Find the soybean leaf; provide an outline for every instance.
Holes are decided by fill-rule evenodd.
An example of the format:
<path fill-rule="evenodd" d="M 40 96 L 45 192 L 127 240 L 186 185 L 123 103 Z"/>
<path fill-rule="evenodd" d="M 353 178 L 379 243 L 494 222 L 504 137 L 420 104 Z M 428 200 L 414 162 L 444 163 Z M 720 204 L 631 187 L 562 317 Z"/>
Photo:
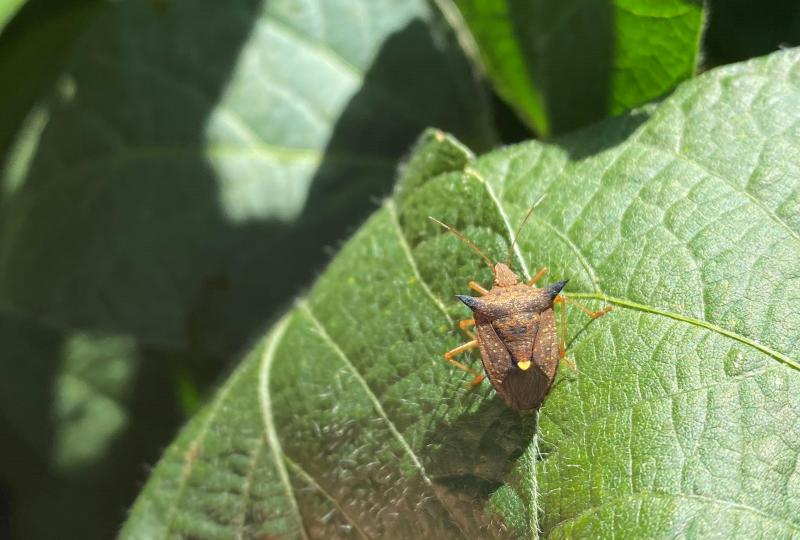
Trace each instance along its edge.
<path fill-rule="evenodd" d="M 483 63 L 498 91 L 517 111 L 521 118 L 542 136 L 565 133 L 610 115 L 620 114 L 664 94 L 694 73 L 700 51 L 700 38 L 704 17 L 702 3 L 696 0 L 613 0 L 597 2 L 537 0 L 455 0 L 476 43 Z"/>
<path fill-rule="evenodd" d="M 307 2 L 244 0 L 231 2 L 109 2 L 85 34 L 47 101 L 29 123 L 24 148 L 12 160 L 6 175 L 0 259 L 0 307 L 54 326 L 132 335 L 148 344 L 231 353 L 314 274 L 328 246 L 375 205 L 370 198 L 387 192 L 397 160 L 426 125 L 443 125 L 479 147 L 491 145 L 492 133 L 480 90 L 468 65 L 435 13 L 424 0 Z"/>
<path fill-rule="evenodd" d="M 433 132 L 419 144 L 395 193 L 344 247 L 304 301 L 282 319 L 242 363 L 208 407 L 189 423 L 152 473 L 122 532 L 122 538 L 187 537 L 486 537 L 491 536 L 609 538 L 737 537 L 790 538 L 799 532 L 800 365 L 796 350 L 800 333 L 800 123 L 800 50 L 794 50 L 710 72 L 681 86 L 662 103 L 547 144 L 536 141 L 502 149 L 477 159 L 449 137 Z M 615 310 L 594 322 L 570 309 L 567 353 L 578 365 L 577 373 L 564 368 L 538 416 L 517 416 L 485 384 L 473 394 L 465 390 L 470 376 L 441 362 L 441 353 L 462 341 L 454 322 L 469 314 L 452 296 L 465 291 L 468 278 L 488 285 L 491 273 L 467 247 L 425 219 L 430 214 L 460 229 L 495 258 L 503 258 L 513 226 L 542 194 L 547 196 L 522 236 L 512 264 L 524 277 L 540 266 L 550 267 L 549 280 L 570 279 L 568 294 L 596 308 L 608 302 Z"/>

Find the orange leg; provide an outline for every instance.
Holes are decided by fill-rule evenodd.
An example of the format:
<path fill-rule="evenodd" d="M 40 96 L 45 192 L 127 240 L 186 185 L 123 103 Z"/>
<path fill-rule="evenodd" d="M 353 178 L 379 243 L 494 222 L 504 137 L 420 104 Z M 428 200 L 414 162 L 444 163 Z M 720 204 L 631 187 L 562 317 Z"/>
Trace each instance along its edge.
<path fill-rule="evenodd" d="M 477 339 L 476 339 L 459 346 L 449 351 L 444 354 L 444 360 L 464 371 L 468 372 L 474 376 L 474 380 L 470 383 L 470 387 L 475 387 L 482 382 L 485 376 L 481 374 L 469 367 L 453 359 L 453 356 L 472 349 L 478 348 L 479 346 Z"/>
<path fill-rule="evenodd" d="M 475 324 L 475 319 L 467 319 L 459 322 L 459 328 L 469 337 L 474 340 L 476 337 L 475 333 L 467 329 Z"/>
<path fill-rule="evenodd" d="M 527 285 L 531 286 L 535 286 L 535 285 L 538 281 L 542 277 L 548 272 L 548 268 L 546 267 L 542 267 L 542 268 L 538 270 L 534 276 L 527 282 Z"/>
<path fill-rule="evenodd" d="M 573 372 L 578 373 L 577 364 L 576 366 L 575 362 L 568 357 L 562 354 L 562 358 L 566 364 L 570 367 Z"/>
<path fill-rule="evenodd" d="M 567 303 L 575 306 L 582 310 L 586 315 L 593 319 L 596 319 L 606 314 L 612 310 L 612 306 L 607 306 L 599 310 L 594 311 L 590 309 L 582 304 L 574 300 L 570 299 L 563 295 L 560 294 L 555 297 L 555 303 L 560 303 L 566 307 Z"/>
<path fill-rule="evenodd" d="M 474 281 L 470 281 L 468 285 L 468 287 L 472 289 L 482 295 L 486 295 L 489 291 Z"/>
<path fill-rule="evenodd" d="M 559 348 L 560 358 L 566 358 L 566 341 L 567 327 L 566 308 L 566 304 L 562 302 L 562 306 L 560 312 L 560 331 L 558 332 L 559 336 Z M 571 361 L 567 362 L 573 366 L 576 364 Z"/>

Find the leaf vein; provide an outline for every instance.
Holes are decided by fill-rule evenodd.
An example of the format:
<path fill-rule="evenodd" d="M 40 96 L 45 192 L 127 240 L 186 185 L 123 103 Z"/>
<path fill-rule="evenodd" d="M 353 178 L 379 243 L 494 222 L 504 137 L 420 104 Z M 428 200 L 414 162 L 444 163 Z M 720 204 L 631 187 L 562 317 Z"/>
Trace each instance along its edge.
<path fill-rule="evenodd" d="M 169 537 L 176 517 L 178 508 L 182 501 L 189 480 L 194 471 L 193 466 L 196 460 L 189 457 L 198 453 L 220 409 L 232 387 L 236 384 L 244 370 L 240 369 L 232 375 L 222 387 L 210 407 L 208 415 L 195 436 L 188 445 L 184 460 L 184 464 L 173 501 L 166 513 L 166 527 L 164 533 L 165 538 Z"/>
<path fill-rule="evenodd" d="M 583 267 L 596 293 L 600 295 L 604 294 L 600 287 L 596 271 L 592 265 L 591 265 L 578 246 L 567 237 L 566 234 L 561 231 L 548 221 L 537 216 L 537 221 L 543 224 L 548 228 L 574 252 L 579 262 Z"/>
<path fill-rule="evenodd" d="M 429 486 L 447 513 L 453 517 L 450 509 L 441 498 L 437 490 L 433 489 L 433 485 L 420 459 L 413 450 L 402 434 L 388 415 L 376 395 L 362 375 L 340 347 L 332 338 L 320 321 L 314 314 L 306 300 L 299 302 L 300 309 L 304 312 L 313 324 L 320 337 L 334 352 L 357 380 L 380 416 L 386 423 L 389 430 L 410 458 L 425 484 Z M 459 523 L 453 518 L 453 523 Z"/>
<path fill-rule="evenodd" d="M 333 504 L 342 515 L 358 532 L 363 538 L 367 539 L 371 538 L 360 526 L 353 517 L 348 514 L 338 500 L 317 482 L 311 475 L 296 462 L 284 454 L 284 459 L 288 466 L 305 482 L 320 493 Z"/>
<path fill-rule="evenodd" d="M 773 364 L 753 371 L 744 376 L 731 378 L 711 384 L 703 385 L 671 393 L 638 400 L 627 405 L 624 408 L 613 410 L 601 416 L 594 416 L 591 422 L 583 426 L 575 433 L 559 441 L 554 451 L 546 456 L 545 461 L 550 460 L 561 453 L 562 448 L 568 448 L 572 446 L 571 442 L 579 437 L 584 437 L 583 445 L 587 445 L 586 435 L 592 428 L 609 419 L 631 412 L 638 407 L 663 401 L 671 401 L 680 396 L 703 391 L 707 392 L 711 389 L 736 384 L 749 380 L 778 369 L 778 365 Z"/>
<path fill-rule="evenodd" d="M 434 295 L 431 289 L 427 283 L 423 278 L 420 272 L 417 264 L 398 219 L 396 205 L 391 199 L 388 199 L 385 205 L 390 216 L 390 220 L 397 235 L 402 249 L 415 277 L 421 285 L 425 293 L 444 315 L 451 327 L 456 323 L 449 314 L 444 304 L 438 297 Z"/>
<path fill-rule="evenodd" d="M 240 517 L 237 524 L 238 531 L 236 537 L 240 540 L 244 538 L 245 534 L 248 500 L 252 488 L 253 478 L 258 465 L 263 450 L 265 446 L 265 440 L 259 436 L 257 445 L 252 454 L 251 459 L 248 465 L 241 496 L 242 502 Z"/>
<path fill-rule="evenodd" d="M 301 47 L 307 49 L 326 61 L 330 65 L 337 67 L 339 71 L 347 74 L 360 83 L 366 79 L 364 70 L 356 66 L 335 50 L 318 43 L 275 18 L 263 17 L 261 22 L 265 28 L 271 28 Z M 400 116 L 411 122 L 415 126 L 427 126 L 429 121 L 417 116 L 418 111 L 409 109 L 395 98 L 382 87 L 372 84 L 368 85 L 360 84 L 358 88 L 360 92 L 368 92 L 392 108 Z"/>
<path fill-rule="evenodd" d="M 736 192 L 744 196 L 748 199 L 770 219 L 786 231 L 793 240 L 800 244 L 800 234 L 792 229 L 790 225 L 782 219 L 752 193 L 745 188 L 738 186 L 723 176 L 710 170 L 706 166 L 677 150 L 643 142 L 637 138 L 630 143 L 641 145 L 652 150 L 663 152 L 687 164 L 695 167 L 699 169 L 708 176 L 721 182 L 727 185 Z"/>
<path fill-rule="evenodd" d="M 476 170 L 468 167 L 463 171 L 469 176 L 479 181 L 484 187 L 487 193 L 497 209 L 506 228 L 510 242 L 512 242 L 514 232 L 509 221 L 508 214 L 492 188 Z M 521 253 L 518 243 L 514 243 L 514 252 L 518 260 L 526 282 L 531 276 L 529 270 Z"/>
<path fill-rule="evenodd" d="M 308 538 L 304 522 L 295 497 L 284 462 L 282 449 L 274 423 L 271 400 L 269 394 L 270 371 L 275 358 L 277 347 L 284 336 L 290 320 L 288 315 L 277 323 L 268 339 L 268 344 L 261 359 L 259 369 L 259 403 L 266 436 L 277 472 L 285 491 L 290 506 L 296 518 L 301 535 L 304 539 Z"/>
<path fill-rule="evenodd" d="M 607 296 L 594 293 L 569 293 L 568 297 L 599 300 L 630 309 L 662 316 L 706 329 L 735 340 L 751 347 L 796 370 L 800 371 L 800 362 L 782 353 L 741 334 L 731 331 L 709 322 L 643 304 L 626 299 Z"/>
<path fill-rule="evenodd" d="M 331 66 L 359 81 L 363 80 L 365 75 L 363 70 L 349 61 L 337 51 L 314 40 L 293 28 L 284 22 L 274 17 L 265 16 L 261 18 L 260 23 L 266 29 L 270 28 L 288 40 L 292 41 L 298 46 L 311 52 L 326 62 Z"/>
<path fill-rule="evenodd" d="M 297 89 L 292 88 L 291 82 L 284 80 L 278 81 L 275 76 L 274 71 L 269 73 L 277 80 L 270 80 L 265 73 L 269 71 L 269 65 L 265 63 L 261 54 L 256 60 L 262 69 L 255 70 L 257 76 L 262 82 L 266 91 L 271 91 L 283 100 L 286 107 L 295 107 L 299 110 L 303 111 L 305 117 L 318 126 L 320 126 L 329 134 L 336 119 L 329 116 L 326 111 L 321 110 L 309 97 Z M 282 86 L 286 86 L 285 90 Z"/>

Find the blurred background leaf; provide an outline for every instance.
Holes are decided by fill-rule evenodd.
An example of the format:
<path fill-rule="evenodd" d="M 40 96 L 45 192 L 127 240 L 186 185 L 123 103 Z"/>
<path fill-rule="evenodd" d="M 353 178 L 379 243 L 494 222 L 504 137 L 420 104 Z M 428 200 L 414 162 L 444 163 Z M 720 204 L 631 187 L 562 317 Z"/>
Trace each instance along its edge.
<path fill-rule="evenodd" d="M 4 315 L 0 319 L 0 341 L 2 348 L 0 367 L 0 426 L 3 443 L 0 448 L 0 498 L 3 507 L 2 538 L 52 538 L 56 531 L 70 538 L 101 538 L 111 536 L 145 472 L 144 465 L 156 459 L 164 440 L 170 437 L 182 416 L 173 403 L 174 382 L 171 373 L 177 356 L 139 348 L 131 336 L 100 335 L 83 332 L 63 333 Z"/>
<path fill-rule="evenodd" d="M 631 109 L 666 93 L 678 83 L 694 75 L 700 50 L 704 13 L 700 0 L 606 0 L 595 2 L 572 0 L 556 2 L 549 0 L 453 0 L 460 10 L 467 28 L 477 43 L 482 62 L 500 94 L 506 99 L 528 125 L 542 136 L 564 133 Z"/>
<path fill-rule="evenodd" d="M 13 14 L 12 3 L 19 12 L 8 25 L 0 29 L 0 74 L 5 81 L 15 81 L 0 86 L 0 101 L 3 113 L 0 117 L 0 156 L 4 156 L 15 138 L 20 127 L 31 108 L 50 88 L 72 50 L 76 40 L 107 0 L 28 0 L 24 2 L 6 2 L 7 15 Z"/>
<path fill-rule="evenodd" d="M 389 188 L 397 159 L 428 123 L 449 126 L 482 149 L 492 144 L 488 115 L 467 64 L 429 20 L 433 15 L 423 2 L 306 4 L 287 2 L 243 2 L 236 5 L 132 2 L 111 6 L 85 35 L 46 105 L 46 119 L 36 122 L 37 144 L 24 166 L 12 155 L 11 166 L 24 172 L 5 184 L 4 230 L 0 268 L 0 304 L 6 309 L 58 327 L 130 332 L 151 344 L 186 348 L 194 336 L 213 352 L 231 352 L 312 274 L 321 260 L 319 246 L 331 244 L 373 204 L 368 200 Z M 313 243 L 318 249 L 297 249 Z"/>

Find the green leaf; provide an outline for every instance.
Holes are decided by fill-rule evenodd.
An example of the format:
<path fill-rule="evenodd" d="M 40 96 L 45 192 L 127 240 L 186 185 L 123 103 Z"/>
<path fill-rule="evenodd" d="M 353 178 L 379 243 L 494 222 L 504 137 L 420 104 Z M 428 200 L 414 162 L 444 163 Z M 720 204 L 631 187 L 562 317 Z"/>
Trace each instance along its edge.
<path fill-rule="evenodd" d="M 704 14 L 699 0 L 619 0 L 599 2 L 537 0 L 454 0 L 477 45 L 483 63 L 498 91 L 517 111 L 521 118 L 542 136 L 565 133 L 603 118 L 630 110 L 669 91 L 678 83 L 693 75 L 699 54 Z"/>
<path fill-rule="evenodd" d="M 800 49 L 709 72 L 682 86 L 662 103 L 550 143 L 533 142 L 505 148 L 475 160 L 462 146 L 438 132 L 427 134 L 406 168 L 395 197 L 384 204 L 344 247 L 304 301 L 284 317 L 245 360 L 209 405 L 185 428 L 154 470 L 123 529 L 122 538 L 275 536 L 282 537 L 489 537 L 495 535 L 594 538 L 742 537 L 789 538 L 800 532 L 800 422 L 800 357 L 800 292 Z M 460 229 L 496 259 L 504 256 L 512 229 L 541 195 L 546 195 L 521 236 L 513 264 L 526 278 L 538 266 L 550 267 L 549 280 L 570 279 L 568 295 L 598 309 L 606 301 L 615 310 L 593 322 L 577 309 L 568 310 L 567 353 L 579 370 L 563 369 L 538 416 L 513 414 L 485 383 L 475 393 L 465 391 L 470 376 L 442 362 L 440 354 L 464 340 L 454 324 L 469 313 L 452 295 L 467 292 L 468 279 L 490 284 L 490 272 L 468 248 L 426 219 L 430 214 Z"/>
<path fill-rule="evenodd" d="M 0 32 L 2 32 L 5 27 L 15 14 L 26 1 L 27 0 L 0 0 Z"/>
<path fill-rule="evenodd" d="M 375 206 L 371 199 L 388 191 L 397 160 L 428 124 L 442 125 L 479 148 L 488 148 L 494 139 L 481 90 L 446 27 L 424 0 L 364 2 L 358 0 L 300 3 L 290 0 L 228 3 L 177 1 L 108 3 L 83 37 L 47 100 L 32 117 L 22 149 L 8 163 L 0 251 L 0 308 L 57 327 L 136 336 L 143 344 L 226 353 L 236 350 L 312 277 L 330 245 Z"/>

